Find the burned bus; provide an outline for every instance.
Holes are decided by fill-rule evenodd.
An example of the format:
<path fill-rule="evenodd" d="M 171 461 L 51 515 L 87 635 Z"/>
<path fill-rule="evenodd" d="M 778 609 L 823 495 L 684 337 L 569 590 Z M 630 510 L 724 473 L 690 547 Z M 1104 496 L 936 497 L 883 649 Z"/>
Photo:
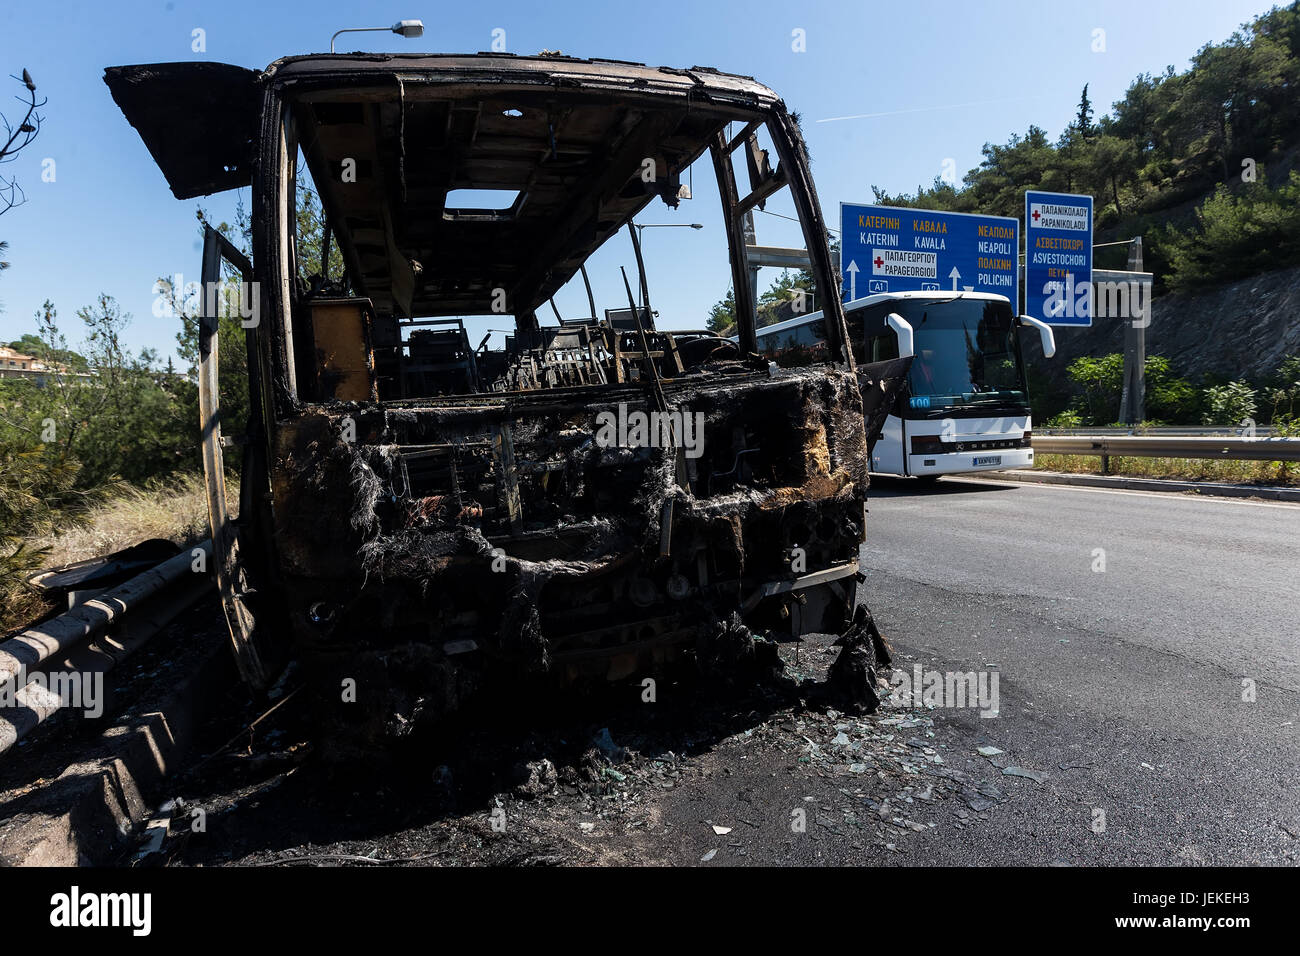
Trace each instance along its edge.
<path fill-rule="evenodd" d="M 283 58 L 260 72 L 211 62 L 110 67 L 104 79 L 179 200 L 240 187 L 251 188 L 249 257 L 213 229 L 205 232 L 204 285 L 217 282 L 224 262 L 251 288 L 256 321 L 246 322 L 251 411 L 246 432 L 225 441 L 242 449 L 239 517 L 226 516 L 216 358 L 221 345 L 210 306 L 202 318 L 200 381 L 203 445 L 219 585 L 241 674 L 256 688 L 268 684 L 287 643 L 326 688 L 355 680 L 355 706 L 335 708 L 341 721 L 392 734 L 450 711 L 493 679 L 609 680 L 639 677 L 683 656 L 724 671 L 775 658 L 771 641 L 810 633 L 839 634 L 843 649 L 831 676 L 859 706 L 874 707 L 874 669 L 886 650 L 857 594 L 869 462 L 862 395 L 839 300 L 827 297 L 827 361 L 781 370 L 759 356 L 742 227 L 744 215 L 783 189 L 795 205 L 818 288 L 837 287 L 799 125 L 773 91 L 744 76 L 561 56 L 328 54 Z M 641 212 L 679 207 L 687 174 L 713 172 L 730 265 L 713 283 L 734 286 L 738 340 L 674 331 L 656 314 L 636 235 Z M 594 255 L 623 242 L 631 268 L 599 311 L 587 272 Z M 318 192 L 326 227 L 320 260 L 308 262 L 296 215 L 298 190 Z M 499 348 L 471 341 L 465 316 L 492 316 L 513 326 Z M 578 281 L 590 306 L 562 317 L 554 297 Z M 874 394 L 887 409 L 900 379 L 881 379 Z M 498 193 L 504 201 L 465 205 L 465 190 Z M 344 263 L 341 275 L 330 272 L 331 247 Z"/>

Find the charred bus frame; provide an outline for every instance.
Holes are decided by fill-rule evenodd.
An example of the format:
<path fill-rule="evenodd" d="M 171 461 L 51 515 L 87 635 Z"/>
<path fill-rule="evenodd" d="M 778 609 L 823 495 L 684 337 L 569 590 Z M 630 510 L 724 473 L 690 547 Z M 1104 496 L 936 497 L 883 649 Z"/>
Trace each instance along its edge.
<path fill-rule="evenodd" d="M 237 267 L 257 284 L 260 322 L 247 333 L 254 408 L 246 437 L 238 534 L 231 533 L 216 502 L 211 510 L 223 596 L 242 673 L 256 687 L 271 677 L 274 638 L 287 628 L 325 676 L 343 673 L 387 687 L 382 706 L 344 720 L 383 732 L 447 711 L 489 675 L 548 672 L 567 679 L 629 677 L 685 652 L 725 667 L 755 658 L 758 633 L 843 635 L 839 669 L 858 701 L 874 701 L 874 670 L 885 648 L 856 592 L 869 458 L 858 383 L 839 298 L 825 297 L 830 362 L 799 370 L 776 370 L 756 355 L 755 309 L 745 257 L 744 216 L 788 185 L 819 288 L 837 286 L 802 135 L 781 99 L 754 80 L 699 67 L 683 70 L 566 57 L 319 55 L 282 59 L 262 73 L 212 63 L 111 67 L 105 81 L 180 198 L 252 185 L 252 262 Z M 640 328 L 640 351 L 612 358 L 620 374 L 603 384 L 420 396 L 396 391 L 377 366 L 400 318 L 486 312 L 487 296 L 504 287 L 521 337 L 541 331 L 536 312 L 594 251 L 656 197 L 674 206 L 680 173 L 708 151 L 719 184 L 736 306 L 739 350 L 722 339 L 685 365 L 675 346 L 654 350 Z M 292 223 L 295 155 L 301 144 L 347 266 L 346 324 L 322 320 L 325 296 L 297 281 Z M 661 412 L 689 409 L 704 416 L 705 452 L 697 462 L 674 448 L 601 448 L 592 441 L 596 415 L 622 407 Z M 464 217 L 444 204 L 452 188 L 480 185 L 493 177 L 522 195 L 510 218 Z M 221 465 L 214 373 L 203 367 L 206 461 L 214 497 Z M 355 203 L 332 174 L 348 141 L 367 170 L 374 201 Z M 216 281 L 224 240 L 209 234 L 204 281 Z M 513 101 L 523 122 L 513 143 L 494 114 Z M 751 189 L 740 195 L 732 156 L 744 150 Z M 211 318 L 204 323 L 204 357 L 218 347 Z M 762 127 L 776 152 L 775 169 L 756 137 Z M 899 382 L 881 379 L 870 393 L 883 395 Z M 328 116 L 351 131 L 331 139 Z"/>

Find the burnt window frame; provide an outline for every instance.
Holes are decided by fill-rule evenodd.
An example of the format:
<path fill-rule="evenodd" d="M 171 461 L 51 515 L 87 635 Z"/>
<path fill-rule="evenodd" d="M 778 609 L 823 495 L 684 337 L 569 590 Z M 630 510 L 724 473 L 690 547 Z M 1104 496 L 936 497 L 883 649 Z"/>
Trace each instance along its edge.
<path fill-rule="evenodd" d="M 262 390 L 271 421 L 299 412 L 304 404 L 298 391 L 293 318 L 297 295 L 293 270 L 296 214 L 293 209 L 298 141 L 293 113 L 295 93 L 378 85 L 389 77 L 396 83 L 412 79 L 410 71 L 368 73 L 362 78 L 336 73 L 268 82 L 264 94 L 252 191 L 253 208 L 265 210 L 253 232 L 253 250 L 260 283 L 264 333 L 258 336 L 263 370 L 271 386 Z M 760 126 L 765 127 L 785 182 L 779 188 L 788 189 L 810 258 L 809 269 L 829 289 L 839 287 L 831 259 L 826 221 L 812 179 L 807 149 L 796 121 L 782 101 L 737 103 L 715 98 L 701 105 L 721 117 L 742 124 L 742 132 L 728 141 L 725 125 L 699 155 L 710 154 L 715 170 L 726 233 L 736 307 L 737 337 L 743 354 L 757 353 L 757 304 L 749 286 L 743 215 L 755 205 L 753 193 L 739 195 L 733 157 L 747 135 Z M 850 369 L 856 368 L 841 298 L 827 294 L 822 310 L 827 326 L 828 362 Z M 624 95 L 654 103 L 671 102 L 672 93 L 627 90 Z M 429 82 L 448 82 L 430 76 Z M 467 75 L 466 86 L 476 81 Z"/>

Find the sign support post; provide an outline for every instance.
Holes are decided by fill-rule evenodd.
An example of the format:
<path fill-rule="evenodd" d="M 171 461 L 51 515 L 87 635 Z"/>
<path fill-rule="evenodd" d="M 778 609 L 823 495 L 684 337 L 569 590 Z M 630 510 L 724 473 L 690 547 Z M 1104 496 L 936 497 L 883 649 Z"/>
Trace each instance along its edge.
<path fill-rule="evenodd" d="M 1123 389 L 1120 410 L 1120 421 L 1126 424 L 1138 424 L 1145 419 L 1145 337 L 1146 317 L 1125 316 Z M 1142 236 L 1132 239 L 1128 260 L 1128 271 L 1138 273 L 1143 272 L 1143 251 Z"/>

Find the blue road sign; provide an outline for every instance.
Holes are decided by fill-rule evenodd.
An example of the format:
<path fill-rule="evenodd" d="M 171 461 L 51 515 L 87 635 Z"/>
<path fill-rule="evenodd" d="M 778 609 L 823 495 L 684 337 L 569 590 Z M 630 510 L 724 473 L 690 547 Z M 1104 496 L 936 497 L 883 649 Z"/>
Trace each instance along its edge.
<path fill-rule="evenodd" d="M 1025 198 L 1025 313 L 1053 325 L 1068 326 L 1090 326 L 1092 322 L 1092 251 L 1093 199 L 1089 196 L 1026 191 Z"/>
<path fill-rule="evenodd" d="M 908 291 L 975 291 L 1007 296 L 1015 310 L 1018 306 L 1018 221 L 1010 218 L 906 208 L 841 203 L 841 257 L 844 301 L 877 293 Z"/>

